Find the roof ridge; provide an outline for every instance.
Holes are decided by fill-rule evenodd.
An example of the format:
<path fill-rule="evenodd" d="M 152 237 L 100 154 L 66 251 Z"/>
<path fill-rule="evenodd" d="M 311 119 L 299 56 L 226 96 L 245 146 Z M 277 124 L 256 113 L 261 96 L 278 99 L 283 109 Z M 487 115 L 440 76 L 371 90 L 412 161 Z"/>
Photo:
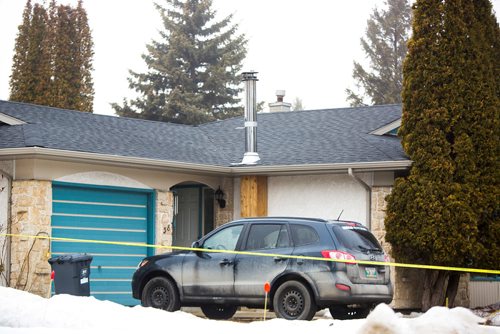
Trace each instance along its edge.
<path fill-rule="evenodd" d="M 356 110 L 356 111 L 365 109 L 370 108 L 383 108 L 395 106 L 400 106 L 403 104 L 399 103 L 395 103 L 393 104 L 371 105 L 362 106 L 354 107 L 351 106 L 347 107 L 324 108 L 316 109 L 310 109 L 293 111 L 289 111 L 285 112 L 281 111 L 272 112 L 260 113 L 258 114 L 281 114 L 291 113 L 312 112 L 326 111 L 341 110 Z"/>
<path fill-rule="evenodd" d="M 384 108 L 398 106 L 402 106 L 402 103 L 393 103 L 395 104 L 372 105 L 363 106 L 357 107 L 342 107 L 332 108 L 310 109 L 304 110 L 290 111 L 282 112 L 284 111 L 268 112 L 258 112 L 257 115 L 265 115 L 288 114 L 294 114 L 310 112 L 327 112 L 339 110 L 353 110 L 357 111 L 362 110 L 369 108 Z M 243 114 L 239 116 L 235 116 L 228 118 L 215 120 L 197 125 L 199 127 L 227 121 L 244 116 Z"/>
<path fill-rule="evenodd" d="M 14 104 L 21 105 L 29 106 L 42 109 L 50 109 L 58 111 L 76 113 L 74 114 L 89 116 L 89 117 L 96 116 L 117 119 L 129 120 L 147 122 L 180 126 L 196 127 L 196 125 L 183 124 L 179 123 L 150 120 L 138 118 L 129 117 L 125 117 L 117 115 L 113 115 L 101 114 L 92 112 L 88 112 L 70 109 L 67 109 L 49 106 L 35 104 L 33 103 L 22 102 L 16 101 L 0 100 L 0 103 Z"/>

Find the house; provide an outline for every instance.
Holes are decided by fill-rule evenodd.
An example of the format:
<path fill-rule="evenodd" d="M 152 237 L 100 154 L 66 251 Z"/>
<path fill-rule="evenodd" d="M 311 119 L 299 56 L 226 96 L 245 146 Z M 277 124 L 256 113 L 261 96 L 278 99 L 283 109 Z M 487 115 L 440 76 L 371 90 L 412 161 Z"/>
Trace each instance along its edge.
<path fill-rule="evenodd" d="M 257 115 L 258 131 L 257 137 L 259 162 L 255 164 L 241 164 L 245 149 L 244 118 L 240 117 L 193 126 L 114 117 L 0 100 L 0 227 L 14 234 L 157 244 L 168 248 L 156 249 L 139 246 L 106 245 L 16 237 L 4 240 L 4 283 L 42 295 L 50 292 L 50 267 L 47 262 L 48 257 L 73 252 L 87 252 L 94 256 L 91 269 L 92 295 L 130 305 L 138 302 L 130 297 L 130 277 L 141 258 L 155 252 L 169 251 L 168 246 L 187 246 L 214 228 L 236 218 L 254 216 L 300 216 L 349 219 L 366 224 L 383 244 L 385 197 L 391 190 L 395 177 L 406 174 L 411 164 L 394 133 L 400 123 L 401 105 L 394 105 L 288 112 L 261 113 Z M 420 289 L 414 289 L 419 282 L 418 273 L 402 269 L 396 275 L 395 306 L 403 308 L 419 307 Z"/>

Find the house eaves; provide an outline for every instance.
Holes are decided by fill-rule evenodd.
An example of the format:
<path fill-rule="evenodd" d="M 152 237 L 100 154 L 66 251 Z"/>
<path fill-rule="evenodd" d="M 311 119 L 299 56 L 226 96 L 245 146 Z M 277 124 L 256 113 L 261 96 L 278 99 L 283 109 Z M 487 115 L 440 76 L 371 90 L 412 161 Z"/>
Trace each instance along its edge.
<path fill-rule="evenodd" d="M 405 170 L 409 168 L 412 162 L 408 160 L 347 163 L 315 164 L 256 166 L 225 166 L 198 164 L 185 162 L 123 156 L 74 151 L 62 150 L 39 147 L 26 147 L 22 148 L 12 148 L 0 149 L 0 160 L 5 159 L 17 159 L 34 158 L 86 163 L 93 162 L 108 165 L 144 168 L 148 169 L 195 174 L 203 173 L 207 174 L 231 176 L 248 175 L 286 175 L 336 173 L 345 173 L 350 169 L 360 172 Z"/>
<path fill-rule="evenodd" d="M 27 123 L 23 121 L 11 116 L 5 114 L 0 112 L 0 123 L 4 123 L 8 125 L 20 125 L 25 124 Z"/>
<path fill-rule="evenodd" d="M 370 132 L 369 134 L 376 135 L 384 135 L 401 126 L 401 118 L 398 119 L 392 122 Z"/>

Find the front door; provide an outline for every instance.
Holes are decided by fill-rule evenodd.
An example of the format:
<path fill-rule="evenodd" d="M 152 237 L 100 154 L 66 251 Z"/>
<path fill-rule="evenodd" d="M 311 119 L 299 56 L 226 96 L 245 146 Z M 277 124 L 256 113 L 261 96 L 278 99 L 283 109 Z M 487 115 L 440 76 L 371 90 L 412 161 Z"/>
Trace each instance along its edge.
<path fill-rule="evenodd" d="M 178 202 L 178 212 L 175 218 L 174 234 L 173 239 L 175 246 L 181 246 L 188 247 L 195 241 L 199 239 L 200 235 L 200 187 L 187 187 L 185 188 L 179 188 L 175 190 Z"/>

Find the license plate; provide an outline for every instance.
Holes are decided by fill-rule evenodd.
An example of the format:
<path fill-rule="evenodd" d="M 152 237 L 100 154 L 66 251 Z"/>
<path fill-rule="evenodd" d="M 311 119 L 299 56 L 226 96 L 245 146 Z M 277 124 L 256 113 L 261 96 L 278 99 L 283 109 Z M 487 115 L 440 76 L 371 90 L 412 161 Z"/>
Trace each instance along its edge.
<path fill-rule="evenodd" d="M 377 269 L 372 267 L 366 267 L 365 270 L 365 274 L 366 278 L 377 278 Z"/>

